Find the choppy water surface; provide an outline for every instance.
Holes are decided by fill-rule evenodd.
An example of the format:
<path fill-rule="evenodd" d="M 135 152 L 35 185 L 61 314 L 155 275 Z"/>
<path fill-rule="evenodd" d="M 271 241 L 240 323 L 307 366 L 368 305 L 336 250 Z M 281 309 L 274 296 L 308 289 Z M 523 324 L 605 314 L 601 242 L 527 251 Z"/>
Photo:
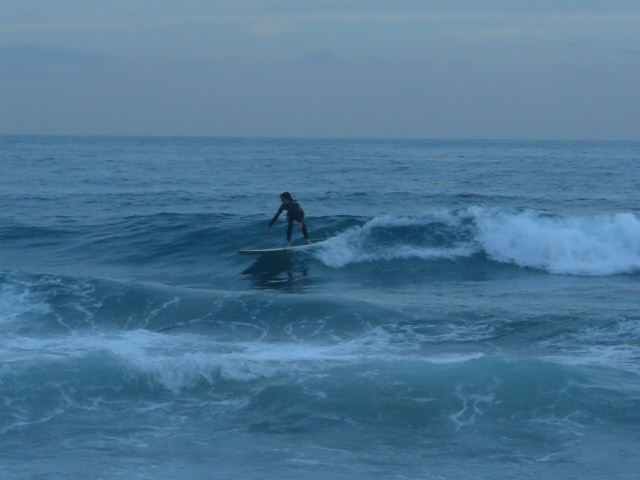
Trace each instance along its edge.
<path fill-rule="evenodd" d="M 640 463 L 640 143 L 252 140 L 139 138 L 0 137 L 0 335 L 0 434 L 2 441 L 0 472 L 4 478 L 412 478 L 455 479 L 482 478 L 637 478 Z M 304 207 L 312 237 L 330 239 L 308 252 L 268 257 L 237 256 L 238 248 L 270 248 L 284 244 L 285 221 L 266 231 L 283 190 L 290 190 Z"/>

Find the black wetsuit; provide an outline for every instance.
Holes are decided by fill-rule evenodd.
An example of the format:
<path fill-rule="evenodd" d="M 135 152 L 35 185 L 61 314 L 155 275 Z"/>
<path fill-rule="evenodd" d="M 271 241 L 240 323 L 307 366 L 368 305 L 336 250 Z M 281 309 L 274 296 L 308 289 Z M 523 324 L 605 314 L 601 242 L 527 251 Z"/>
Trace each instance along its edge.
<path fill-rule="evenodd" d="M 308 233 L 307 228 L 304 222 L 304 212 L 296 200 L 291 200 L 286 204 L 282 204 L 269 224 L 269 228 L 275 223 L 283 211 L 287 210 L 287 220 L 288 224 L 287 233 L 287 242 L 291 241 L 293 226 L 294 221 L 300 222 L 302 226 L 302 232 L 306 240 L 308 240 Z"/>

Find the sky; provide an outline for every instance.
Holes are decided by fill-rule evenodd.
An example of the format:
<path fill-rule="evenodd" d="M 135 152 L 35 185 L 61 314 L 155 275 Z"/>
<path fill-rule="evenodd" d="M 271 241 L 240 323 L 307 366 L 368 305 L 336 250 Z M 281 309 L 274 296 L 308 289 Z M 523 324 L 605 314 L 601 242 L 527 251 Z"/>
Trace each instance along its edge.
<path fill-rule="evenodd" d="M 0 134 L 130 135 L 175 136 L 482 139 L 640 140 L 640 0 L 475 0 L 320 0 L 1 0 L 0 5 Z"/>

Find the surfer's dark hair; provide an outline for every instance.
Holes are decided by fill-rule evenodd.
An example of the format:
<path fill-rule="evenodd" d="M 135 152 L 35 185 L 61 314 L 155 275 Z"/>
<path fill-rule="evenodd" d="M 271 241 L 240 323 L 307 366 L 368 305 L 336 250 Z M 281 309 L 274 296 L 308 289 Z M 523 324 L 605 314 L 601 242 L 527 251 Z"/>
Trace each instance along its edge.
<path fill-rule="evenodd" d="M 280 194 L 280 198 L 283 199 L 285 199 L 291 201 L 293 200 L 291 194 L 288 192 L 284 192 Z"/>

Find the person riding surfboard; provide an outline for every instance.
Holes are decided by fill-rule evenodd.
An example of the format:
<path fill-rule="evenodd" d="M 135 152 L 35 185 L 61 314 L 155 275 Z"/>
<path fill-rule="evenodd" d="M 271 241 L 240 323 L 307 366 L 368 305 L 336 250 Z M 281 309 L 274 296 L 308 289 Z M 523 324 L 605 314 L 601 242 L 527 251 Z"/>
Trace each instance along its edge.
<path fill-rule="evenodd" d="M 292 195 L 288 192 L 283 192 L 280 196 L 281 204 L 278 210 L 272 219 L 268 226 L 268 230 L 274 225 L 282 213 L 285 211 L 287 212 L 287 237 L 288 247 L 292 246 L 291 237 L 292 239 L 293 223 L 295 222 L 299 222 L 301 231 L 307 244 L 313 243 L 309 239 L 307 227 L 304 220 L 306 218 L 303 210 L 298 202 L 292 198 Z"/>

